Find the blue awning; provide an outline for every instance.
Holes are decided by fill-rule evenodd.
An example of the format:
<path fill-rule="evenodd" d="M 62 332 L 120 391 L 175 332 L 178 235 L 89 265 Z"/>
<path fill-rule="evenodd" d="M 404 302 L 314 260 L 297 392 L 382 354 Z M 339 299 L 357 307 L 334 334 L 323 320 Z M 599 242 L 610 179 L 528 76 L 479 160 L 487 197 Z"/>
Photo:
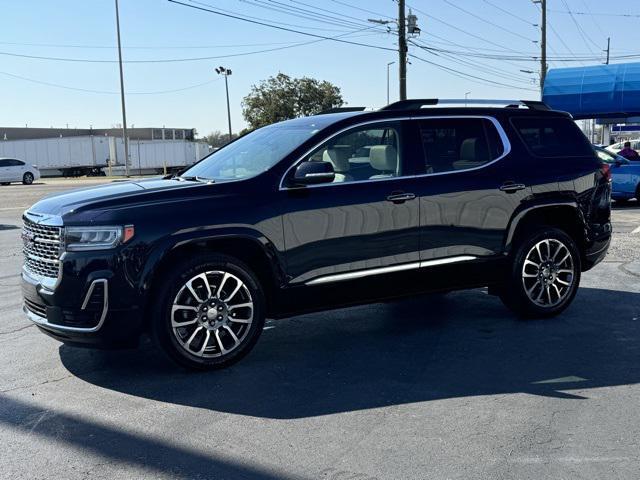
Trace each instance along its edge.
<path fill-rule="evenodd" d="M 640 116 L 640 63 L 626 63 L 624 64 L 588 66 L 584 67 L 551 69 L 546 76 L 543 92 L 543 101 L 553 109 L 569 112 L 577 119 L 586 118 L 608 118 Z"/>

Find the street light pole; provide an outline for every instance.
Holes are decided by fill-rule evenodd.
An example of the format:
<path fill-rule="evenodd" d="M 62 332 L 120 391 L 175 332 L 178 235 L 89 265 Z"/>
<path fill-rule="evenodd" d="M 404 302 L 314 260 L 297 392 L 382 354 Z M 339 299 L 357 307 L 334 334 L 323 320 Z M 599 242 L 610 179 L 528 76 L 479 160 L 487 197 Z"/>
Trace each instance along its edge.
<path fill-rule="evenodd" d="M 117 42 L 119 62 L 120 87 L 122 116 L 122 124 L 123 140 L 125 160 L 125 176 L 129 178 L 129 155 L 126 118 L 125 95 L 124 91 L 123 68 L 121 45 L 120 27 L 119 20 L 119 9 L 118 0 L 115 0 L 116 25 L 117 29 Z"/>
<path fill-rule="evenodd" d="M 389 67 L 394 64 L 395 64 L 395 60 L 391 62 L 387 63 L 387 106 L 390 102 L 390 72 Z"/>
<path fill-rule="evenodd" d="M 215 69 L 216 73 L 224 76 L 225 80 L 226 99 L 227 105 L 228 121 L 229 143 L 232 139 L 232 131 L 230 110 L 230 106 L 228 84 L 228 76 L 232 74 L 231 70 L 221 66 Z"/>

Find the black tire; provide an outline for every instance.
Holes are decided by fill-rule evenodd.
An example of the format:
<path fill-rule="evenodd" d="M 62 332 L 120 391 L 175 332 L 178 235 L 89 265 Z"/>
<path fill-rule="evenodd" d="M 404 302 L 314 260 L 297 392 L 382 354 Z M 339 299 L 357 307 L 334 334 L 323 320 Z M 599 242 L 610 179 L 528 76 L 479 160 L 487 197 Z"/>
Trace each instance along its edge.
<path fill-rule="evenodd" d="M 30 172 L 26 172 L 23 176 L 22 183 L 25 185 L 30 185 L 33 183 L 34 179 L 34 175 Z"/>
<path fill-rule="evenodd" d="M 224 368 L 240 360 L 253 349 L 263 329 L 265 318 L 265 301 L 263 291 L 255 275 L 244 263 L 230 256 L 215 254 L 202 254 L 177 264 L 168 270 L 159 289 L 153 295 L 158 295 L 151 312 L 151 330 L 154 341 L 173 361 L 186 368 L 198 370 L 207 370 Z M 231 319 L 233 306 L 251 301 L 254 308 L 241 307 L 239 316 L 252 317 L 249 324 L 235 322 L 246 322 L 244 318 Z M 217 282 L 223 285 L 222 294 L 225 299 L 238 284 L 236 279 L 243 284 L 232 298 L 228 300 L 229 304 L 220 301 Z M 181 309 L 173 312 L 174 301 L 179 304 L 192 305 L 199 310 L 191 312 Z M 184 315 L 176 320 L 191 322 L 184 327 L 173 328 L 174 315 Z M 206 302 L 199 302 L 186 284 L 192 280 L 191 287 L 202 300 L 209 294 Z M 229 274 L 225 283 L 221 278 L 223 272 Z M 208 311 L 212 319 L 204 320 Z M 208 290 L 205 285 L 203 278 L 207 278 Z M 222 350 L 229 347 L 233 345 L 225 354 Z M 224 305 L 224 312 L 217 311 Z M 204 353 L 196 352 L 201 348 Z M 199 328 L 199 333 L 193 333 Z"/>
<path fill-rule="evenodd" d="M 553 227 L 542 226 L 529 230 L 521 236 L 510 258 L 512 259 L 507 278 L 500 290 L 499 296 L 506 306 L 520 316 L 526 318 L 546 318 L 558 315 L 569 306 L 575 296 L 579 285 L 581 272 L 580 255 L 574 240 L 562 230 Z M 558 266 L 550 258 L 558 248 L 560 252 L 554 261 L 558 262 L 567 255 L 571 256 Z M 546 268 L 537 268 L 534 263 L 539 261 L 539 265 Z M 571 269 L 573 273 L 566 273 Z"/>

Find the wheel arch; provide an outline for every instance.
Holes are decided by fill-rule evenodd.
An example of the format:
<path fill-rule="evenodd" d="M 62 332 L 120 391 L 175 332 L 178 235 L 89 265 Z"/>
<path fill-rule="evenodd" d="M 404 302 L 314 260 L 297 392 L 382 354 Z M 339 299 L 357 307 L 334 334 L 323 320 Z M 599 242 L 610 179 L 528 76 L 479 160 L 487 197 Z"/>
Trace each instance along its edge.
<path fill-rule="evenodd" d="M 584 255 L 587 239 L 586 221 L 577 203 L 572 201 L 565 202 L 552 202 L 535 205 L 531 205 L 523 209 L 515 215 L 510 223 L 505 239 L 504 250 L 507 255 L 511 252 L 514 244 L 518 241 L 519 237 L 535 225 L 545 225 L 559 228 L 564 231 L 575 240 L 581 255 Z"/>
<path fill-rule="evenodd" d="M 248 234 L 241 234 L 235 233 L 203 238 L 191 238 L 177 241 L 166 247 L 154 255 L 155 259 L 149 261 L 154 266 L 149 266 L 144 275 L 142 284 L 143 292 L 143 303 L 145 318 L 145 324 L 148 324 L 148 314 L 154 293 L 158 288 L 166 271 L 181 260 L 198 254 L 207 253 L 223 254 L 236 258 L 246 264 L 257 277 L 264 290 L 266 302 L 266 313 L 270 313 L 274 307 L 276 294 L 284 280 L 284 270 L 275 247 L 264 239 Z"/>

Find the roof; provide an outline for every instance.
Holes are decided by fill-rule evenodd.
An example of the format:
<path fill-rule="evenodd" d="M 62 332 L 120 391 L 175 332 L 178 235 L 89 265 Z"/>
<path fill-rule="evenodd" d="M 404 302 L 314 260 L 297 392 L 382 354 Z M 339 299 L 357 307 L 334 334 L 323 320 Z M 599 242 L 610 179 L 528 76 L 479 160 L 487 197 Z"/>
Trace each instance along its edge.
<path fill-rule="evenodd" d="M 575 119 L 594 118 L 611 118 L 628 117 L 640 115 L 640 63 L 626 63 L 611 65 L 599 65 L 582 67 L 551 69 L 546 76 L 543 93 L 543 101 L 553 109 L 566 111 L 572 114 Z"/>

